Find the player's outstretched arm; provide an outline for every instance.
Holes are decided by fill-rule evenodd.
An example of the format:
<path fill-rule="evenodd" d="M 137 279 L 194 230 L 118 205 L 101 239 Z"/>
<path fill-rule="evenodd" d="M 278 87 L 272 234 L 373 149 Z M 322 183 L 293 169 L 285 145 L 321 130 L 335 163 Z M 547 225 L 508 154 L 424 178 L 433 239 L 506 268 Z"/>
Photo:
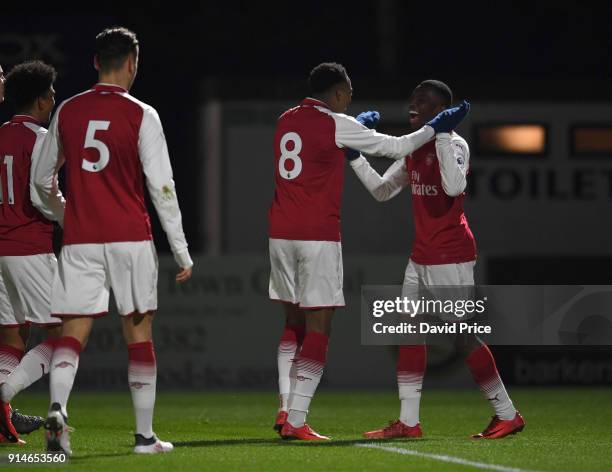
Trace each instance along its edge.
<path fill-rule="evenodd" d="M 451 197 L 455 197 L 463 193 L 467 185 L 467 174 L 469 167 L 469 148 L 464 139 L 457 135 L 452 136 L 450 133 L 440 133 L 436 135 L 436 151 L 438 158 L 442 184 L 445 193 Z"/>
<path fill-rule="evenodd" d="M 139 143 L 139 153 L 146 179 L 147 187 L 163 228 L 166 233 L 175 260 L 181 269 L 177 275 L 176 282 L 183 283 L 191 277 L 193 262 L 190 256 L 182 224 L 182 218 L 176 193 L 167 145 L 159 116 L 152 107 L 144 108 L 143 119 L 140 130 Z"/>
<path fill-rule="evenodd" d="M 30 198 L 34 206 L 46 217 L 51 220 L 56 221 L 63 227 L 65 200 L 59 188 L 58 179 L 58 173 L 64 161 L 59 138 L 57 122 L 61 105 L 56 112 L 51 123 L 49 131 L 42 136 L 38 136 L 31 157 L 30 188 Z"/>
<path fill-rule="evenodd" d="M 391 166 L 383 176 L 378 173 L 358 151 L 351 149 L 347 149 L 345 153 L 348 161 L 358 177 L 374 198 L 379 201 L 386 201 L 398 194 L 404 188 L 407 183 L 407 178 L 403 161 L 398 161 Z M 356 118 L 357 121 L 369 129 L 375 129 L 380 119 L 380 114 L 376 111 L 367 111 L 359 114 Z"/>
<path fill-rule="evenodd" d="M 429 126 L 425 126 L 417 131 L 408 135 L 397 137 L 387 135 L 380 133 L 361 124 L 356 119 L 346 115 L 329 112 L 335 121 L 336 127 L 336 144 L 340 147 L 344 147 L 356 150 L 364 154 L 386 157 L 397 160 L 402 159 L 432 139 L 435 135 L 433 128 Z"/>
<path fill-rule="evenodd" d="M 336 126 L 336 144 L 340 147 L 345 147 L 357 150 L 366 154 L 387 157 L 398 160 L 415 151 L 433 138 L 436 133 L 447 132 L 457 127 L 460 122 L 468 115 L 470 106 L 465 100 L 460 106 L 445 110 L 420 129 L 410 134 L 399 137 L 394 137 L 379 133 L 364 126 L 355 119 L 346 115 L 328 112 L 334 118 Z"/>
<path fill-rule="evenodd" d="M 349 162 L 351 167 L 361 182 L 375 199 L 380 202 L 389 200 L 399 194 L 408 184 L 408 176 L 405 165 L 405 160 L 397 161 L 392 164 L 382 177 L 369 163 L 365 157 L 361 156 Z"/>
<path fill-rule="evenodd" d="M 369 129 L 376 129 L 377 124 L 380 120 L 380 113 L 377 111 L 368 111 L 360 113 L 355 119 L 364 126 Z M 353 149 L 347 148 L 345 154 L 346 159 L 350 162 L 355 160 L 360 157 L 360 152 Z"/>

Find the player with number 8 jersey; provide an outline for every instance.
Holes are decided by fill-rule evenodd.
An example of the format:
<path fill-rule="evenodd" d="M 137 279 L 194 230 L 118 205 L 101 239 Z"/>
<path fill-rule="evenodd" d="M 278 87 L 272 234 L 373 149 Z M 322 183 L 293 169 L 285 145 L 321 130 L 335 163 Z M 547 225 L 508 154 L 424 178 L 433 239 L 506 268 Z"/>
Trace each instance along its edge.
<path fill-rule="evenodd" d="M 340 216 L 346 149 L 351 148 L 368 154 L 400 159 L 427 143 L 436 134 L 430 126 L 424 126 L 412 134 L 396 137 L 381 134 L 345 114 L 353 96 L 351 82 L 344 67 L 336 63 L 322 63 L 312 70 L 309 79 L 312 96 L 284 113 L 278 119 L 274 141 L 275 165 L 275 193 L 269 212 L 269 245 L 271 269 L 269 292 L 270 299 L 285 303 L 285 327 L 278 350 L 279 391 L 280 405 L 274 427 L 282 437 L 306 440 L 324 440 L 328 438 L 313 431 L 305 421 L 309 406 L 322 375 L 325 363 L 332 316 L 335 308 L 344 306 Z"/>

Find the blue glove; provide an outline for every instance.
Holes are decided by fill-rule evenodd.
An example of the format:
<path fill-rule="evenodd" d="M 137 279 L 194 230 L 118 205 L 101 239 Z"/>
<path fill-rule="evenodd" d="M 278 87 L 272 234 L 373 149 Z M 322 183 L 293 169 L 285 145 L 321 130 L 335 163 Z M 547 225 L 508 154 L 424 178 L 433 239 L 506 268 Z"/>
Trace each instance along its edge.
<path fill-rule="evenodd" d="M 380 114 L 376 111 L 366 111 L 368 112 L 363 112 L 357 115 L 356 120 L 363 125 L 370 129 L 375 129 L 380 119 Z"/>
<path fill-rule="evenodd" d="M 460 106 L 448 109 L 441 112 L 434 118 L 425 124 L 432 127 L 436 133 L 448 133 L 455 129 L 468 114 L 470 107 L 470 103 L 464 100 Z"/>
<path fill-rule="evenodd" d="M 356 118 L 358 122 L 370 129 L 375 129 L 380 119 L 380 114 L 376 111 L 367 111 L 359 114 Z M 360 156 L 360 152 L 352 149 L 347 148 L 345 155 L 348 161 L 352 161 L 356 159 Z"/>

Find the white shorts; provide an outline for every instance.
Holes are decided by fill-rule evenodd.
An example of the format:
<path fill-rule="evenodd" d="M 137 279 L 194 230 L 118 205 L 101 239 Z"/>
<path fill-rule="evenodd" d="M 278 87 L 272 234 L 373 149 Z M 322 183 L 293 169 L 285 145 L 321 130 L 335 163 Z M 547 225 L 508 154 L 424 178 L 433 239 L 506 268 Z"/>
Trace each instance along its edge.
<path fill-rule="evenodd" d="M 297 305 L 301 308 L 308 309 L 343 307 L 345 303 L 342 290 L 343 284 L 343 271 L 341 243 L 330 241 L 301 241 L 278 239 L 269 239 L 271 270 L 269 289 L 269 295 L 272 300 L 277 300 Z"/>
<path fill-rule="evenodd" d="M 467 287 L 471 287 L 466 291 L 462 290 L 458 291 L 444 290 L 440 292 L 442 296 L 468 297 L 474 283 L 474 268 L 476 261 L 451 264 L 427 265 L 421 265 L 409 260 L 405 273 L 402 291 L 402 297 L 417 298 L 423 294 L 422 289 L 426 287 L 444 286 Z"/>
<path fill-rule="evenodd" d="M 153 241 L 139 241 L 137 242 L 119 242 L 100 244 L 77 244 L 64 246 L 60 254 L 59 269 L 53 283 L 52 296 L 52 313 L 58 317 L 81 316 L 102 316 L 108 313 L 110 289 L 112 289 L 119 314 L 124 316 L 157 310 L 158 261 Z"/>
<path fill-rule="evenodd" d="M 469 286 L 474 285 L 474 277 L 473 273 L 475 264 L 475 261 L 466 262 L 454 264 L 426 265 L 421 265 L 409 260 L 405 273 L 403 285 L 406 286 L 414 285 L 435 286 L 443 286 L 447 285 L 456 286 Z"/>
<path fill-rule="evenodd" d="M 51 294 L 51 283 L 57 271 L 57 259 L 53 253 L 26 256 L 0 256 L 0 326 L 7 327 L 14 327 L 25 324 L 46 325 L 55 325 L 61 323 L 60 319 L 52 317 L 50 300 Z"/>

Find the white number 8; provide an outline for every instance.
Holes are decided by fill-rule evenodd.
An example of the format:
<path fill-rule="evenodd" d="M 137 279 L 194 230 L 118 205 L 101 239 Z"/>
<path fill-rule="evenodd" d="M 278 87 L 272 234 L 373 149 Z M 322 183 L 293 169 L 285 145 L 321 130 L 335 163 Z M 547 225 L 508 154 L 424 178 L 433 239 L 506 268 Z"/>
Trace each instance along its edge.
<path fill-rule="evenodd" d="M 293 180 L 299 176 L 302 170 L 302 161 L 299 155 L 302 148 L 302 141 L 299 135 L 294 132 L 288 132 L 281 138 L 280 145 L 281 154 L 279 162 L 279 172 L 282 178 L 289 180 Z M 293 163 L 293 169 L 289 170 L 285 169 L 285 162 L 290 159 Z M 291 151 L 287 149 L 287 144 L 290 140 L 294 143 L 294 147 Z"/>

